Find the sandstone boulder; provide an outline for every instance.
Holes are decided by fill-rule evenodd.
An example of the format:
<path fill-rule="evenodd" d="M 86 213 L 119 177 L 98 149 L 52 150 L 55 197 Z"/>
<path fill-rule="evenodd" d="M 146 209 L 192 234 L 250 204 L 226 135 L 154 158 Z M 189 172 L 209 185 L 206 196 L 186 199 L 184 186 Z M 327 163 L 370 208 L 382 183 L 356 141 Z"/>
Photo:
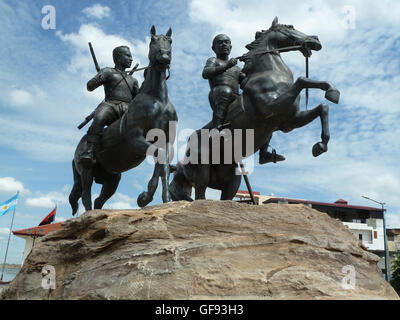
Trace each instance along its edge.
<path fill-rule="evenodd" d="M 148 207 L 136 210 L 94 210 L 64 222 L 62 228 L 38 240 L 19 273 L 6 290 L 1 293 L 1 299 L 266 299 L 400 299 L 395 291 L 383 278 L 377 265 L 378 257 L 367 250 L 340 221 L 331 218 L 326 214 L 303 205 L 272 204 L 256 206 L 229 201 L 202 200 L 193 202 L 176 202 Z M 43 289 L 42 284 L 42 268 L 47 265 L 53 266 L 55 271 L 55 289 Z"/>

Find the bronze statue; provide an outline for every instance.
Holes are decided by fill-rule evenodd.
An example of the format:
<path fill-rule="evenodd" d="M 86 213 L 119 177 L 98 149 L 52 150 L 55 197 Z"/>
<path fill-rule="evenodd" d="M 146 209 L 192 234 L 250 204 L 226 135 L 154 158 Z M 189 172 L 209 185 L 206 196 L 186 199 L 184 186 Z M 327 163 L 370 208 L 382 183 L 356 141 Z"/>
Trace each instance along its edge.
<path fill-rule="evenodd" d="M 135 97 L 139 90 L 138 81 L 132 76 L 124 71 L 132 65 L 132 56 L 129 47 L 125 46 L 118 46 L 113 51 L 113 59 L 115 64 L 115 68 L 104 68 L 100 70 L 95 77 L 88 81 L 87 86 L 87 91 L 92 91 L 100 86 L 104 86 L 105 98 L 95 110 L 93 121 L 87 132 L 87 148 L 80 156 L 80 162 L 95 163 L 94 153 L 102 134 L 104 127 L 109 125 L 121 118 L 126 111 L 129 104 Z"/>
<path fill-rule="evenodd" d="M 168 179 L 170 170 L 169 163 L 169 145 L 174 143 L 176 129 L 172 124 L 177 122 L 177 115 L 174 107 L 169 100 L 168 95 L 166 70 L 168 70 L 171 60 L 171 29 L 164 35 L 157 35 L 154 25 L 151 29 L 151 39 L 149 51 L 149 65 L 146 70 L 146 77 L 137 95 L 133 88 L 135 81 L 128 79 L 121 81 L 120 90 L 111 92 L 113 99 L 124 99 L 128 100 L 134 95 L 134 99 L 130 102 L 122 118 L 116 120 L 105 129 L 98 142 L 98 146 L 94 151 L 96 162 L 88 161 L 80 161 L 80 157 L 88 139 L 88 135 L 84 136 L 77 146 L 72 164 L 74 180 L 74 184 L 69 197 L 73 216 L 78 210 L 78 201 L 82 196 L 82 201 L 86 210 L 92 210 L 91 193 L 91 188 L 93 181 L 102 185 L 101 193 L 94 203 L 94 209 L 101 209 L 105 202 L 115 193 L 121 177 L 121 173 L 138 166 L 144 161 L 149 150 L 155 150 L 154 157 L 164 154 L 165 162 L 156 161 L 153 175 L 148 186 L 148 191 L 141 194 L 138 199 L 139 206 L 147 205 L 152 199 L 157 187 L 159 178 L 161 178 L 163 190 L 162 195 L 164 203 L 170 201 L 170 196 L 168 190 Z M 167 142 L 166 146 L 162 147 L 155 146 L 155 141 L 146 141 L 147 133 L 153 129 L 159 129 L 166 133 Z M 126 50 L 121 66 L 126 68 L 131 62 L 131 58 Z M 117 78 L 123 70 L 110 71 L 109 76 Z M 115 109 L 115 118 L 106 116 L 107 119 L 115 119 L 120 109 Z M 90 88 L 94 87 L 103 80 L 97 79 Z M 132 91 L 127 91 L 128 86 Z"/>
<path fill-rule="evenodd" d="M 212 57 L 208 59 L 202 73 L 203 78 L 208 80 L 210 87 L 209 100 L 213 113 L 212 124 L 214 128 L 220 129 L 224 127 L 224 122 L 226 118 L 227 108 L 239 95 L 239 84 L 246 76 L 237 65 L 238 62 L 236 58 L 228 59 L 232 48 L 231 39 L 224 34 L 220 34 L 214 37 L 212 44 L 212 49 L 215 53 L 217 57 Z M 276 162 L 285 160 L 284 156 L 278 155 L 274 149 L 272 153 L 268 152 L 268 147 L 272 136 L 271 135 L 260 149 L 259 158 L 259 164 L 264 164 L 270 162 Z"/>
<path fill-rule="evenodd" d="M 245 63 L 242 72 L 246 74 L 246 78 L 242 80 L 243 93 L 235 98 L 230 104 L 228 108 L 226 121 L 230 123 L 228 129 L 254 129 L 254 146 L 253 153 L 260 149 L 271 136 L 274 131 L 289 132 L 296 128 L 303 127 L 319 116 L 321 120 L 321 141 L 316 143 L 312 149 L 312 153 L 315 158 L 328 150 L 328 142 L 330 138 L 328 118 L 329 107 L 324 102 L 313 109 L 300 111 L 300 94 L 303 89 L 310 88 L 317 88 L 325 91 L 325 98 L 334 103 L 339 103 L 340 92 L 329 82 L 313 80 L 305 77 L 300 77 L 294 81 L 292 72 L 282 59 L 280 52 L 298 50 L 306 57 L 311 56 L 311 50 L 319 51 L 322 47 L 317 36 L 309 36 L 296 30 L 293 26 L 280 24 L 276 17 L 270 28 L 256 33 L 255 40 L 246 46 L 249 52 L 238 58 Z M 241 182 L 241 176 L 236 174 L 237 165 L 242 159 L 237 159 L 232 163 L 210 164 L 201 162 L 202 146 L 208 146 L 209 141 L 202 142 L 201 130 L 197 130 L 188 141 L 188 151 L 197 150 L 198 163 L 186 161 L 189 157 L 187 153 L 182 166 L 177 166 L 177 171 L 169 187 L 170 192 L 173 200 L 192 200 L 187 193 L 188 185 L 195 188 L 195 199 L 205 199 L 206 187 L 221 190 L 221 200 L 232 200 L 236 193 Z M 242 145 L 242 150 L 246 150 L 245 133 L 240 137 L 234 138 L 234 145 L 238 144 Z M 212 147 L 210 153 L 216 152 L 221 153 L 221 149 L 216 150 Z M 213 128 L 213 123 L 211 122 L 203 128 Z M 240 155 L 245 158 L 251 155 L 245 152 Z"/>

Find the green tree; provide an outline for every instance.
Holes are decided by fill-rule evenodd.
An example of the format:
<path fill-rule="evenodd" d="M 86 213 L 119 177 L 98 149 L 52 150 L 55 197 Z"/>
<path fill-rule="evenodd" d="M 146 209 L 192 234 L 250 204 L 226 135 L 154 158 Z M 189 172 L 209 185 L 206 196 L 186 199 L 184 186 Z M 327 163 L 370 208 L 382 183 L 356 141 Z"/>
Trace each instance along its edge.
<path fill-rule="evenodd" d="M 400 296 L 400 255 L 398 255 L 396 259 L 393 262 L 392 260 L 391 266 L 392 278 L 390 282 L 390 283 L 395 290 Z"/>

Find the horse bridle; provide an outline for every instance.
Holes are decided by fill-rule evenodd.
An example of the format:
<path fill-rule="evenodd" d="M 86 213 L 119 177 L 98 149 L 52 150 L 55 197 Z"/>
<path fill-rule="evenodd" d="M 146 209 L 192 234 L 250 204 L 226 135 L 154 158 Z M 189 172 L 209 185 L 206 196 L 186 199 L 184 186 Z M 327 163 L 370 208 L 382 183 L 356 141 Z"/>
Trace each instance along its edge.
<path fill-rule="evenodd" d="M 297 39 L 289 33 L 287 33 L 282 30 L 278 28 L 269 29 L 272 31 L 277 32 L 278 32 L 284 35 L 290 39 L 293 40 L 296 45 L 287 47 L 279 48 L 271 50 L 265 50 L 257 52 L 252 52 L 252 54 L 257 55 L 268 54 L 266 53 L 276 54 L 280 52 L 302 49 L 305 47 L 303 45 L 297 44 L 299 43 Z M 309 76 L 309 58 L 310 57 L 306 56 L 306 78 L 310 77 Z M 309 91 L 307 87 L 306 90 L 306 110 L 308 106 L 309 95 Z M 241 56 L 235 58 L 239 60 L 243 61 L 245 57 L 246 57 L 250 54 L 248 53 L 245 54 Z"/>
<path fill-rule="evenodd" d="M 294 42 L 295 46 L 297 45 L 300 46 L 300 49 L 306 49 L 303 47 L 305 46 L 299 43 L 299 42 L 294 36 L 287 32 L 282 30 L 279 28 L 274 28 L 273 31 L 278 32 L 282 34 L 287 37 Z M 307 55 L 305 55 L 306 63 L 306 78 L 309 78 L 309 56 Z M 308 88 L 306 88 L 305 96 L 306 100 L 306 109 L 308 108 L 309 92 Z M 280 50 L 284 49 L 286 48 L 283 48 Z"/>

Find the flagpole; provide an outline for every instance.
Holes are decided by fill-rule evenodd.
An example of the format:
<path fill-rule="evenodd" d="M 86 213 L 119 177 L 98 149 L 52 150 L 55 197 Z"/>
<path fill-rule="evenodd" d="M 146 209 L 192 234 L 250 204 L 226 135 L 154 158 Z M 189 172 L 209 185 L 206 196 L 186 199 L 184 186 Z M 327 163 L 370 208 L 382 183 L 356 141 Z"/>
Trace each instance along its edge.
<path fill-rule="evenodd" d="M 10 228 L 8 240 L 6 250 L 6 252 L 3 264 L 2 272 L 0 280 L 1 282 L 3 279 L 3 278 L 6 262 L 8 251 L 9 244 L 10 240 L 14 218 L 15 215 L 16 205 L 14 207 L 12 219 Z M 18 200 L 19 191 L 17 193 L 17 198 Z"/>

